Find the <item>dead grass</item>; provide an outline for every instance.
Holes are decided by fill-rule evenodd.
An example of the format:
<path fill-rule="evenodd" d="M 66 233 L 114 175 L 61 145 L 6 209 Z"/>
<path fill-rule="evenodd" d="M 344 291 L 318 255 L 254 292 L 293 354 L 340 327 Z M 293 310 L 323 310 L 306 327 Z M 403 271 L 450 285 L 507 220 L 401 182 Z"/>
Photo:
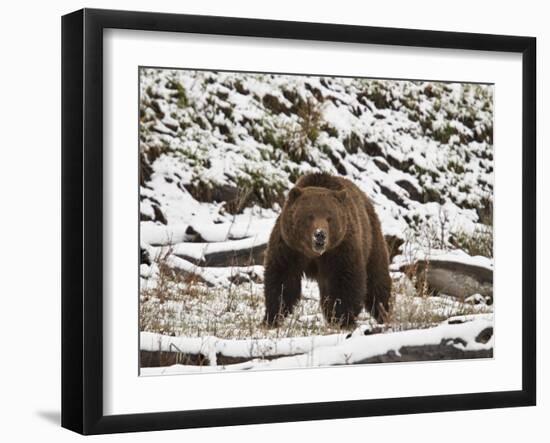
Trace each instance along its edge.
<path fill-rule="evenodd" d="M 162 256 L 153 258 L 152 273 L 150 277 L 141 279 L 140 306 L 140 330 L 170 335 L 194 337 L 214 336 L 226 339 L 271 338 L 332 334 L 342 332 L 339 328 L 325 323 L 319 308 L 319 297 L 317 285 L 309 281 L 303 281 L 303 296 L 293 313 L 277 328 L 270 329 L 263 326 L 264 305 L 263 284 L 251 281 L 240 284 L 231 284 L 226 287 L 209 287 L 193 274 L 183 274 L 173 271 L 165 261 L 169 253 Z M 364 323 L 370 321 L 366 312 L 361 319 Z"/>
<path fill-rule="evenodd" d="M 419 237 L 417 233 L 412 231 L 402 246 L 401 251 L 407 263 L 411 263 L 405 273 L 395 273 L 393 281 L 392 294 L 390 301 L 390 309 L 385 319 L 387 329 L 395 331 L 433 327 L 439 323 L 451 317 L 471 314 L 492 312 L 492 307 L 483 304 L 477 305 L 466 303 L 450 296 L 442 295 L 435 296 L 428 284 L 426 271 L 430 265 L 428 260 L 423 268 L 419 269 L 417 264 L 420 260 L 430 256 L 433 249 L 449 249 L 447 239 L 449 235 L 449 217 L 441 213 L 437 224 L 424 224 L 422 247 L 418 242 Z M 471 248 L 466 249 L 464 244 L 462 248 L 471 255 L 474 255 L 473 244 Z M 492 251 L 492 236 L 490 236 L 490 245 Z M 481 243 L 477 247 L 483 247 Z"/>
<path fill-rule="evenodd" d="M 394 280 L 394 288 L 390 302 L 390 310 L 387 318 L 386 327 L 393 331 L 398 331 L 412 329 L 421 329 L 435 326 L 439 323 L 451 317 L 481 313 L 492 312 L 492 307 L 484 305 L 475 305 L 461 302 L 449 296 L 431 296 L 426 284 L 417 281 L 404 274 L 400 274 Z"/>
<path fill-rule="evenodd" d="M 241 284 L 232 284 L 226 287 L 209 287 L 192 274 L 183 275 L 175 272 L 166 265 L 164 257 L 156 257 L 153 277 L 142 281 L 140 312 L 140 322 L 141 330 L 176 336 L 199 337 L 214 336 L 225 339 L 276 338 L 323 335 L 342 333 L 341 328 L 325 323 L 319 307 L 319 295 L 316 283 L 304 280 L 302 298 L 294 311 L 278 328 L 268 329 L 262 323 L 264 308 L 263 285 L 252 281 Z M 450 317 L 491 311 L 492 307 L 462 303 L 449 297 L 432 297 L 424 286 L 400 272 L 394 275 L 393 292 L 384 330 L 396 331 L 431 327 Z M 359 317 L 358 324 L 372 326 L 376 322 L 364 311 Z"/>
<path fill-rule="evenodd" d="M 458 248 L 462 249 L 470 255 L 473 256 L 479 255 L 492 258 L 493 256 L 493 230 L 492 226 L 483 225 L 476 227 L 473 233 L 468 233 L 464 231 L 459 231 L 452 234 L 451 242 Z"/>

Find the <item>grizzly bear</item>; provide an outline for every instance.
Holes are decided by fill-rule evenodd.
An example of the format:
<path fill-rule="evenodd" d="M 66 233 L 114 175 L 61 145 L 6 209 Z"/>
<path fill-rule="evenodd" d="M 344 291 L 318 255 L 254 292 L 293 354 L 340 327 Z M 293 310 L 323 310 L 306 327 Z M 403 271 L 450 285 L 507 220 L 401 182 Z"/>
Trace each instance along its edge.
<path fill-rule="evenodd" d="M 379 322 L 383 322 L 388 309 L 391 287 L 388 253 L 378 217 L 370 200 L 355 184 L 345 178 L 323 173 L 315 173 L 302 176 L 291 190 L 271 233 L 265 257 L 265 311 L 264 322 L 269 326 L 277 326 L 291 312 L 301 296 L 301 280 L 303 275 L 318 282 L 321 308 L 326 321 L 346 328 L 353 327 L 363 307 Z"/>

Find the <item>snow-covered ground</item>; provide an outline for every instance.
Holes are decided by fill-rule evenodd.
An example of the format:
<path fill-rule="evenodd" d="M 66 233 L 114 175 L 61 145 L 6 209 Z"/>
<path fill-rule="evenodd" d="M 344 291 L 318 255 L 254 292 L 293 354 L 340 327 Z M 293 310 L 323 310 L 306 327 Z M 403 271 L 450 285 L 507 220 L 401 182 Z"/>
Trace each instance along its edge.
<path fill-rule="evenodd" d="M 392 354 L 398 356 L 407 349 L 418 347 L 428 347 L 451 346 L 462 352 L 492 351 L 494 336 L 492 331 L 493 319 L 491 314 L 471 316 L 459 320 L 459 324 L 453 324 L 453 319 L 428 329 L 411 330 L 372 335 L 365 335 L 361 327 L 352 334 L 337 334 L 322 336 L 279 339 L 275 341 L 270 339 L 225 340 L 214 337 L 190 338 L 178 338 L 143 332 L 141 336 L 142 349 L 150 351 L 159 350 L 170 351 L 173 346 L 182 352 L 202 353 L 208 357 L 210 365 L 194 366 L 177 364 L 166 367 L 142 368 L 141 375 L 160 375 L 193 372 L 211 372 L 258 369 L 281 369 L 328 366 L 350 364 L 367 363 L 369 359 Z M 245 357 L 250 360 L 240 363 L 219 365 L 216 360 L 218 354 L 231 357 Z M 482 356 L 493 356 L 488 352 Z"/>
<path fill-rule="evenodd" d="M 462 300 L 443 293 L 434 298 L 420 290 L 414 275 L 405 275 L 401 268 L 421 260 L 455 262 L 492 270 L 493 86 L 483 85 L 177 70 L 142 69 L 140 73 L 140 210 L 141 216 L 140 315 L 142 351 L 161 335 L 201 349 L 213 359 L 221 342 L 227 348 L 255 340 L 253 349 L 281 348 L 290 343 L 324 343 L 346 334 L 325 324 L 318 307 L 318 290 L 314 283 L 304 282 L 303 298 L 293 315 L 280 328 L 269 330 L 260 325 L 263 314 L 263 279 L 262 252 L 288 190 L 302 173 L 321 171 L 343 175 L 354 181 L 373 200 L 385 234 L 400 246 L 391 264 L 394 280 L 393 310 L 385 330 L 357 342 L 359 361 L 367 358 L 362 346 L 375 348 L 389 336 L 413 329 L 428 341 L 438 336 L 425 333 L 425 329 L 441 330 L 440 322 L 457 315 L 492 313 L 493 308 L 476 292 Z M 332 357 L 308 358 L 287 360 L 283 365 L 328 364 Z M 231 369 L 276 368 L 279 363 L 260 361 L 235 366 Z M 359 319 L 360 327 L 371 327 L 374 323 L 365 312 Z M 305 346 L 303 356 L 314 351 Z M 267 357 L 255 353 L 251 359 Z"/>

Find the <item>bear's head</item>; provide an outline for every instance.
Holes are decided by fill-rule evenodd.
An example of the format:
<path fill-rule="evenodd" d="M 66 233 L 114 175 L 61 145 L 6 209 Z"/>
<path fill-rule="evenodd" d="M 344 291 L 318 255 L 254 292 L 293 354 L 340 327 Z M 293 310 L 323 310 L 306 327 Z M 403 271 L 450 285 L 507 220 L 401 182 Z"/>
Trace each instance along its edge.
<path fill-rule="evenodd" d="M 339 245 L 344 238 L 348 228 L 346 201 L 349 197 L 345 189 L 341 190 L 333 190 L 317 187 L 308 187 L 302 188 L 294 187 L 289 193 L 281 214 L 281 232 L 284 242 L 291 248 L 311 258 L 316 258 Z"/>

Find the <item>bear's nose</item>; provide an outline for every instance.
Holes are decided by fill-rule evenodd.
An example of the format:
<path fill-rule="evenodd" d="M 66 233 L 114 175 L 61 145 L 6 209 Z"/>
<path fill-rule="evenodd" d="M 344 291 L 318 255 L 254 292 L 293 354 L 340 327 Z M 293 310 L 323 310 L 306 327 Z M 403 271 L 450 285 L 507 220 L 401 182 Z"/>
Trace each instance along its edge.
<path fill-rule="evenodd" d="M 325 242 L 326 240 L 327 235 L 325 231 L 321 229 L 316 229 L 314 232 L 314 241 L 321 244 Z"/>

